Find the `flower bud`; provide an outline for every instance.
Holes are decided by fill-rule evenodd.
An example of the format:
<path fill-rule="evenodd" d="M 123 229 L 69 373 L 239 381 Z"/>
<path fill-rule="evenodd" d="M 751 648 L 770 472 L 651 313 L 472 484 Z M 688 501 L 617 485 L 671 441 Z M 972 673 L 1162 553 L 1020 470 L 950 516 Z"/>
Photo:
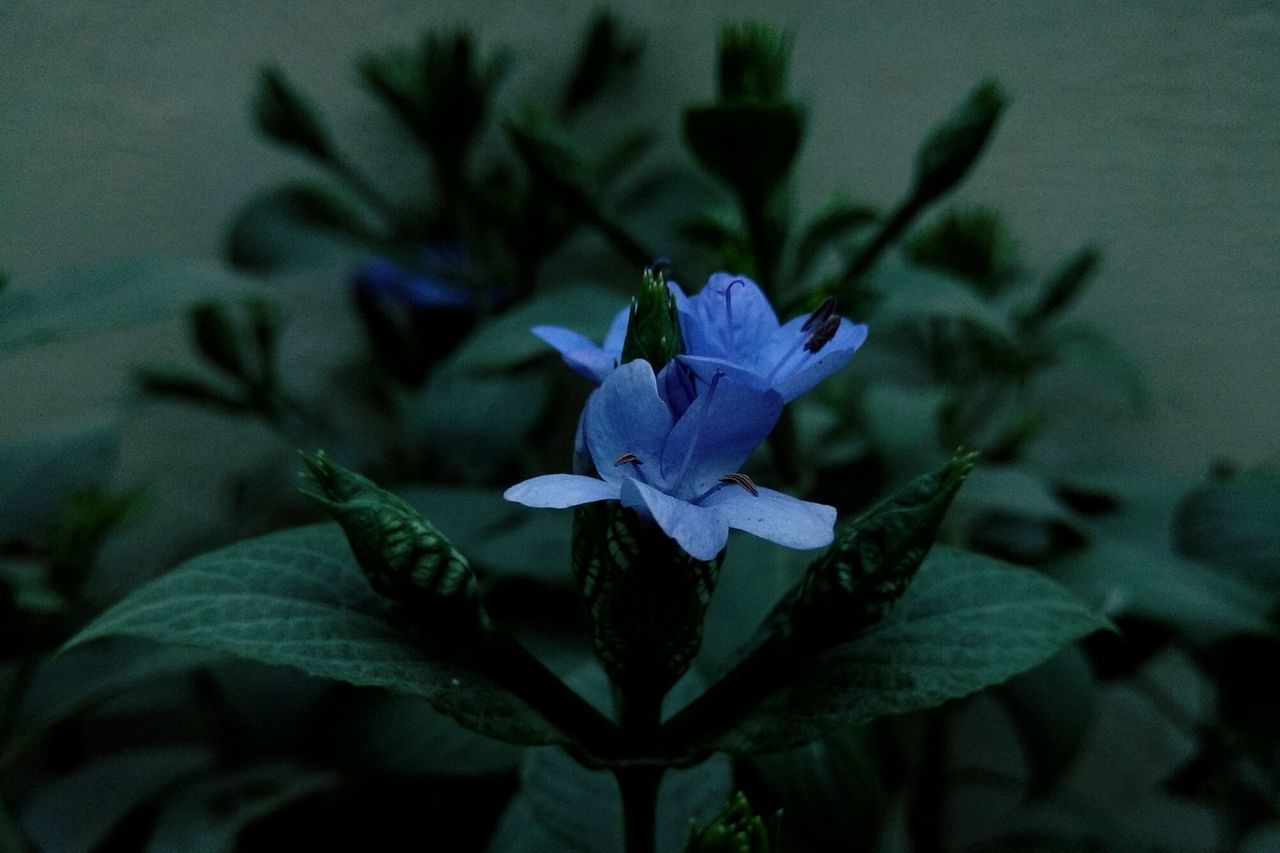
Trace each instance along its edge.
<path fill-rule="evenodd" d="M 977 160 L 1007 104 L 1007 98 L 994 81 L 986 81 L 978 86 L 951 116 L 933 130 L 923 144 L 917 155 L 913 193 L 915 200 L 922 203 L 932 201 L 948 191 L 961 180 Z"/>
<path fill-rule="evenodd" d="M 639 295 L 633 299 L 627 333 L 623 348 L 622 359 L 623 363 L 638 359 L 647 360 L 656 373 L 683 350 L 675 299 L 667 286 L 661 266 L 656 262 L 644 271 Z"/>

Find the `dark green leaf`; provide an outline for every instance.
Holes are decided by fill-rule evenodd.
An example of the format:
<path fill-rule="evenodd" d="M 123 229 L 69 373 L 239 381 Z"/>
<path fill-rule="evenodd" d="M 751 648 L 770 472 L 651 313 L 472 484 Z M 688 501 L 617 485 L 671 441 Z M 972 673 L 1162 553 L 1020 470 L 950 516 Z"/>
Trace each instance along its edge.
<path fill-rule="evenodd" d="M 353 265 L 360 255 L 383 245 L 384 234 L 344 195 L 321 184 L 294 183 L 259 193 L 238 211 L 227 236 L 226 250 L 229 260 L 238 267 L 255 272 L 269 272 L 292 267 L 312 267 L 321 268 Z"/>
<path fill-rule="evenodd" d="M 802 745 L 855 722 L 928 708 L 1003 681 L 1046 660 L 1066 644 L 1106 626 L 1106 622 L 1060 586 L 1034 572 L 978 555 L 938 546 L 927 557 L 911 587 L 882 623 L 856 640 L 839 646 L 797 667 L 790 684 L 773 693 L 709 746 L 741 752 L 767 751 Z"/>
<path fill-rule="evenodd" d="M 973 90 L 963 104 L 941 124 L 932 130 L 917 154 L 913 193 L 914 198 L 921 204 L 936 199 L 954 187 L 978 160 L 1007 103 L 1007 98 L 994 81 L 986 81 Z"/>
<path fill-rule="evenodd" d="M 877 217 L 875 209 L 868 206 L 844 202 L 836 202 L 829 205 L 811 221 L 799 239 L 796 251 L 795 273 L 798 278 L 804 276 L 820 258 L 823 252 L 856 231 L 873 223 Z"/>
<path fill-rule="evenodd" d="M 224 306 L 216 302 L 205 302 L 192 307 L 188 317 L 193 339 L 200 353 L 215 366 L 234 377 L 246 376 L 246 364 L 236 330 Z"/>
<path fill-rule="evenodd" d="M 1094 247 L 1086 247 L 1069 259 L 1048 279 L 1037 301 L 1019 314 L 1019 323 L 1025 329 L 1031 329 L 1056 316 L 1072 303 L 1095 273 L 1101 259 L 1101 251 Z"/>
<path fill-rule="evenodd" d="M 717 74 L 719 96 L 722 101 L 753 101 L 763 103 L 777 102 L 786 97 L 788 70 L 792 48 L 792 40 L 789 34 L 760 23 L 746 23 L 725 25 L 719 34 Z"/>
<path fill-rule="evenodd" d="M 800 148 L 805 128 L 805 112 L 795 104 L 732 103 L 693 107 L 685 111 L 683 121 L 684 139 L 695 157 L 704 168 L 732 188 L 746 204 L 761 205 L 789 174 Z"/>
<path fill-rule="evenodd" d="M 574 66 L 561 98 L 560 113 L 567 117 L 599 98 L 608 88 L 635 66 L 644 49 L 644 38 L 625 31 L 617 15 L 607 9 L 598 11 L 593 15 Z"/>
<path fill-rule="evenodd" d="M 161 808 L 145 853 L 235 853 L 238 834 L 256 821 L 296 801 L 335 785 L 338 781 L 333 775 L 307 771 L 289 763 L 259 765 L 218 774 L 186 786 Z"/>
<path fill-rule="evenodd" d="M 38 437 L 23 438 L 0 446 L 0 542 L 27 536 L 38 536 L 48 532 L 57 515 L 71 497 L 103 483 L 109 477 L 120 446 L 119 424 L 97 421 L 58 427 L 50 424 Z"/>
<path fill-rule="evenodd" d="M 239 396 L 213 384 L 183 368 L 170 366 L 152 365 L 139 368 L 135 373 L 135 381 L 143 392 L 154 397 L 210 407 L 234 414 L 244 414 L 250 410 L 248 403 Z"/>
<path fill-rule="evenodd" d="M 290 665 L 317 676 L 423 696 L 443 712 L 476 731 L 514 743 L 561 743 L 565 738 L 525 704 L 478 671 L 441 650 L 428 652 L 392 615 L 370 587 L 337 525 L 328 524 L 294 529 L 247 541 L 193 559 L 139 589 L 92 622 L 69 645 L 74 646 L 106 636 L 130 636 L 221 651 L 270 664 Z"/>
<path fill-rule="evenodd" d="M 1123 351 L 1118 344 L 1099 329 L 1080 323 L 1060 323 L 1049 330 L 1050 346 L 1063 355 L 1068 362 L 1074 362 L 1091 377 L 1099 381 L 1112 384 L 1133 409 L 1141 411 L 1149 402 L 1150 392 L 1141 370 L 1129 354 Z"/>
<path fill-rule="evenodd" d="M 1202 487 L 1185 497 L 1178 508 L 1174 522 L 1175 547 L 1183 555 L 1217 566 L 1266 590 L 1274 597 L 1280 594 L 1280 479 L 1260 476 L 1244 476 L 1239 478 Z"/>
<path fill-rule="evenodd" d="M 317 111 L 293 86 L 282 70 L 276 67 L 267 67 L 261 70 L 253 107 L 258 126 L 267 136 L 284 145 L 296 148 L 321 162 L 332 162 L 334 155 L 331 139 Z"/>
<path fill-rule="evenodd" d="M 992 297 L 1000 294 L 1015 281 L 1020 271 L 1017 244 L 1000 214 L 991 208 L 977 206 L 949 210 L 916 234 L 904 246 L 905 255 L 916 264 L 935 268 L 955 275 L 969 283 L 983 296 Z"/>

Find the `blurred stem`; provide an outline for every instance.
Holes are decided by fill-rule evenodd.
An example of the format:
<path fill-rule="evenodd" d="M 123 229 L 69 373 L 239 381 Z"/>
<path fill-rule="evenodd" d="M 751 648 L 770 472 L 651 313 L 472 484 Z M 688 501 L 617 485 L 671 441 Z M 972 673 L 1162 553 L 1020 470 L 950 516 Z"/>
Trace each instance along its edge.
<path fill-rule="evenodd" d="M 622 800 L 624 825 L 625 853 L 653 853 L 656 849 L 656 818 L 658 790 L 665 768 L 657 765 L 641 764 L 616 769 L 615 773 Z"/>
<path fill-rule="evenodd" d="M 914 790 L 908 806 L 910 831 L 914 853 L 941 853 L 945 849 L 943 828 L 946 788 L 947 712 L 945 708 L 940 708 L 925 716 Z"/>
<path fill-rule="evenodd" d="M 399 209 L 363 175 L 341 156 L 335 155 L 328 163 L 333 172 L 372 207 L 382 214 L 387 222 L 392 226 L 392 230 L 398 232 L 401 227 L 401 215 Z"/>
<path fill-rule="evenodd" d="M 835 295 L 848 304 L 854 304 L 856 300 L 853 290 L 857 283 L 874 265 L 887 248 L 899 237 L 926 206 L 925 202 L 913 195 L 907 198 L 881 226 L 873 238 L 857 251 L 833 288 L 833 292 L 827 295 Z"/>
<path fill-rule="evenodd" d="M 776 223 L 769 215 L 766 202 L 762 200 L 757 202 L 740 195 L 739 204 L 748 234 L 748 238 L 755 264 L 754 274 L 758 284 L 772 300 L 775 294 L 775 275 L 780 258 L 781 240 L 775 228 Z"/>

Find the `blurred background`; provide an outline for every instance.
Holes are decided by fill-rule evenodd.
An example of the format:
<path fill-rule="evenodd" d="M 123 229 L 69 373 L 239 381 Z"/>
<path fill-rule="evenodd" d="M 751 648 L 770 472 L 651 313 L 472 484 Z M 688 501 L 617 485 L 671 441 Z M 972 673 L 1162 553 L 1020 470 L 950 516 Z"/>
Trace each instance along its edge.
<path fill-rule="evenodd" d="M 1275 705 L 1276 498 L 1279 357 L 1273 328 L 1280 306 L 1280 14 L 1276 3 L 639 3 L 617 8 L 604 33 L 597 3 L 15 2 L 0 5 L 0 439 L 9 475 L 0 506 L 11 606 L 31 614 L 28 564 L 49 573 L 55 628 L 10 631 L 6 658 L 54 648 L 84 617 L 201 549 L 317 517 L 295 497 L 295 447 L 324 445 L 345 463 L 423 490 L 424 507 L 461 506 L 458 489 L 482 502 L 522 474 L 562 469 L 584 387 L 522 331 L 566 312 L 597 341 L 649 257 L 666 256 L 688 291 L 718 268 L 750 272 L 797 314 L 811 286 L 842 280 L 845 311 L 872 328 L 847 383 L 798 415 L 796 450 L 765 462 L 783 480 L 850 513 L 962 442 L 989 452 L 991 478 L 957 509 L 952 540 L 1049 571 L 1132 630 L 1124 647 L 1087 648 L 1092 683 L 1143 673 L 1161 692 L 1098 693 L 1097 709 L 1174 702 L 1168 739 L 1138 711 L 1116 730 L 1080 732 L 1059 762 L 1076 761 L 1074 802 L 1096 797 L 1073 842 L 996 842 L 1021 796 L 955 787 L 950 834 L 893 848 L 891 834 L 809 830 L 805 849 L 1279 849 L 1280 734 L 1250 714 Z M 689 133 L 690 107 L 733 101 L 724 84 L 721 26 L 750 19 L 790 33 L 789 74 L 781 91 L 746 94 L 799 108 L 803 142 L 759 203 L 785 230 L 787 248 L 766 264 L 745 192 Z M 919 210 L 860 286 L 846 270 L 910 194 L 922 141 L 989 79 L 1009 101 L 964 179 Z M 75 797 L 38 793 L 109 751 L 100 732 L 77 736 L 73 757 L 40 746 L 4 768 L 6 793 L 36 850 L 142 849 L 150 826 L 129 803 L 133 824 L 69 839 L 50 829 Z M 950 759 L 1017 776 L 1038 765 L 998 731 L 1022 710 L 992 712 L 980 699 L 949 711 Z M 819 784 L 789 765 L 736 770 L 768 805 L 817 783 L 882 816 L 920 764 L 879 774 L 889 794 L 866 795 L 865 762 Z M 1109 816 L 1104 792 L 1166 781 L 1183 772 L 1179 804 Z M 494 759 L 476 789 L 487 827 L 516 786 L 510 756 Z M 464 95 L 405 101 L 396 75 L 418 62 Z M 239 742 L 240 758 L 272 740 L 264 674 L 246 692 L 256 734 Z M 911 270 L 945 278 L 958 295 L 886 298 Z M 329 761 L 308 741 L 290 759 L 348 780 L 387 771 Z M 724 593 L 758 616 L 783 585 Z M 400 774 L 435 784 L 444 765 L 437 755 Z M 442 132 L 439 117 L 475 115 L 474 134 Z M 1257 657 L 1271 668 L 1223 675 L 1225 663 Z M 991 424 L 962 408 L 994 393 Z M 483 393 L 487 402 L 459 416 L 449 401 Z M 529 574 L 494 552 L 495 577 Z M 441 178 L 464 159 L 475 186 Z M 904 724 L 907 753 L 932 729 Z M 85 568 L 75 581 L 58 580 L 59 560 Z M 978 389 L 999 363 L 1009 382 Z M 1044 332 L 1068 312 L 1072 335 Z M 490 383 L 458 389 L 471 370 Z M 1128 771 L 1107 761 L 1132 752 Z"/>

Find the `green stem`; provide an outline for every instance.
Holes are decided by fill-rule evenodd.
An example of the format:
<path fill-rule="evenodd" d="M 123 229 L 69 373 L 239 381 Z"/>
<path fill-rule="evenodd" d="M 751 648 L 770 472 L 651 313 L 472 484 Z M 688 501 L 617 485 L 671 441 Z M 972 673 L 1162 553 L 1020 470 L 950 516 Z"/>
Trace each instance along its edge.
<path fill-rule="evenodd" d="M 855 303 L 853 288 L 859 279 L 868 272 L 883 253 L 902 233 L 925 207 L 926 203 L 912 195 L 901 203 L 890 218 L 886 220 L 872 239 L 858 250 L 835 285 L 833 294 L 850 305 Z"/>
<path fill-rule="evenodd" d="M 653 853 L 656 849 L 656 831 L 657 795 L 665 767 L 649 764 L 639 764 L 615 769 L 614 773 L 618 783 L 623 806 L 625 853 Z"/>

